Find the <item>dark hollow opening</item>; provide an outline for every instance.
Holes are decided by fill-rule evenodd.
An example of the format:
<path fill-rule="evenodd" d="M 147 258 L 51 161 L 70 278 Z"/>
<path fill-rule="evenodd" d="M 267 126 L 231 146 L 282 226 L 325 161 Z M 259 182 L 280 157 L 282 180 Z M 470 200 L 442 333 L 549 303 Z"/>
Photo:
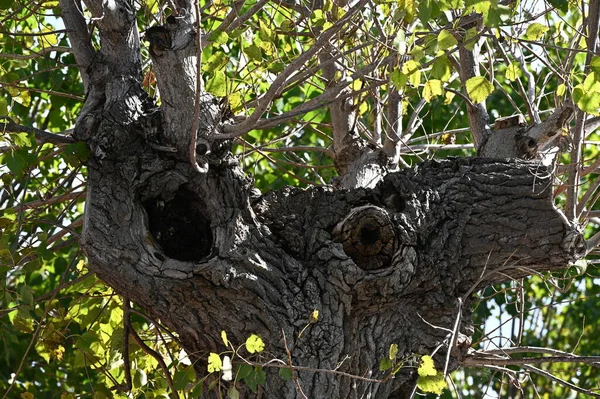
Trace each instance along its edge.
<path fill-rule="evenodd" d="M 367 245 L 371 245 L 375 243 L 380 239 L 379 228 L 375 226 L 365 226 L 360 229 L 359 234 L 360 240 L 362 244 Z"/>
<path fill-rule="evenodd" d="M 150 232 L 155 240 L 161 247 L 165 255 L 171 258 L 182 261 L 199 261 L 210 254 L 213 242 L 213 237 L 210 225 L 210 221 L 205 214 L 206 205 L 193 193 L 181 188 L 170 201 L 164 201 L 156 198 L 147 201 L 143 205 L 148 215 Z"/>

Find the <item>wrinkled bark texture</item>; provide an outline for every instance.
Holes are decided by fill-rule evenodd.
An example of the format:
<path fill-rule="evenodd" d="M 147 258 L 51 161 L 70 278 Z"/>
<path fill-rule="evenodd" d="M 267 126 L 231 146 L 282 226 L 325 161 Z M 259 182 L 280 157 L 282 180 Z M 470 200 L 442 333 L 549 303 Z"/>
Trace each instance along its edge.
<path fill-rule="evenodd" d="M 88 70 L 89 94 L 75 130 L 75 136 L 91 147 L 84 231 L 80 243 L 98 276 L 176 332 L 188 354 L 195 358 L 198 372 L 205 376 L 207 353 L 226 351 L 219 336 L 223 329 L 237 347 L 253 332 L 266 341 L 266 351 L 257 361 L 261 362 L 276 358 L 307 368 L 296 372 L 298 380 L 286 382 L 278 376 L 278 369 L 266 367 L 267 379 L 261 390 L 266 398 L 300 398 L 299 386 L 308 398 L 409 397 L 415 387 L 417 355 L 436 353 L 437 368 L 441 370 L 450 349 L 450 370 L 456 369 L 467 354 L 473 329 L 469 304 L 472 292 L 491 283 L 563 268 L 583 254 L 586 247 L 581 235 L 551 203 L 551 174 L 536 162 L 484 159 L 455 159 L 427 162 L 413 168 L 379 177 L 379 184 L 349 189 L 327 187 L 289 188 L 259 196 L 230 152 L 231 141 L 218 139 L 222 119 L 218 101 L 207 95 L 200 96 L 199 135 L 204 174 L 188 162 L 195 94 L 194 81 L 178 75 L 193 70 L 195 34 L 188 21 L 173 21 L 169 27 L 153 33 L 177 32 L 177 23 L 184 24 L 186 35 L 179 35 L 177 41 L 151 42 L 150 50 L 157 67 L 160 91 L 171 97 L 160 109 L 141 90 L 139 58 L 133 57 L 125 69 L 118 57 L 99 53 Z M 112 12 L 123 20 L 101 37 L 104 51 L 139 51 L 133 12 L 118 6 L 102 10 L 108 22 Z M 319 370 L 335 370 L 361 377 L 384 379 L 389 372 L 379 372 L 379 361 L 387 356 L 391 344 L 398 344 L 398 358 L 407 362 L 394 379 L 379 383 Z M 448 332 L 460 315 L 459 336 L 452 340 Z M 314 308 L 320 311 L 318 322 L 309 323 Z M 125 25 L 128 40 L 116 34 Z M 178 74 L 168 74 L 169 65 L 180 68 Z"/>

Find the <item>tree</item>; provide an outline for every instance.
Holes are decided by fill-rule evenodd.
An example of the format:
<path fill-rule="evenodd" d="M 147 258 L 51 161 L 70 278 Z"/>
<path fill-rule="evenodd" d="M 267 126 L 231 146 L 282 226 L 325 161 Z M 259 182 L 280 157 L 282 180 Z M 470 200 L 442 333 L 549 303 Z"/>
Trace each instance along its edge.
<path fill-rule="evenodd" d="M 34 344 L 40 363 L 62 376 L 64 390 L 78 395 L 90 386 L 99 397 L 111 395 L 96 378 L 51 364 L 73 348 L 70 366 L 94 363 L 119 391 L 146 387 L 157 394 L 181 390 L 190 396 L 343 398 L 348 397 L 409 398 L 419 386 L 425 392 L 442 392 L 447 374 L 463 366 L 484 366 L 502 371 L 518 388 L 519 372 L 502 366 L 516 365 L 592 396 L 594 387 L 570 383 L 532 365 L 549 359 L 512 357 L 520 352 L 554 353 L 550 361 L 598 364 L 598 357 L 516 346 L 488 352 L 472 350 L 474 294 L 493 284 L 508 291 L 512 284 L 528 287 L 585 270 L 584 256 L 593 263 L 598 254 L 598 149 L 594 147 L 600 105 L 597 45 L 599 2 L 574 4 L 550 1 L 541 8 L 514 1 L 505 6 L 494 1 L 306 2 L 154 2 L 62 0 L 48 3 L 3 4 L 4 53 L 6 76 L 2 84 L 11 99 L 2 105 L 6 137 L 1 250 L 5 312 L 12 329 L 34 335 L 18 358 L 6 351 L 6 363 L 19 366 L 7 377 L 7 391 L 51 392 L 24 382 L 40 378 L 28 357 Z M 137 331 L 140 324 L 168 331 L 173 342 L 149 343 Z M 122 300 L 82 299 L 82 292 L 105 294 L 88 270 L 122 296 Z M 458 155 L 479 155 L 443 159 L 417 153 L 436 149 L 436 144 L 411 145 L 431 138 Z M 170 350 L 183 347 L 193 367 L 184 368 L 174 356 L 168 362 L 154 349 Z M 153 364 L 165 373 L 150 386 L 146 372 Z M 65 25 L 42 16 L 37 10 L 52 10 Z M 4 345 L 18 345 L 15 332 L 3 334 Z M 530 118 L 497 118 L 524 110 Z M 284 176 L 273 177 L 267 164 L 275 165 Z M 129 352 L 134 347 L 142 348 L 148 358 Z M 73 126 L 72 135 L 51 133 Z M 476 309 L 484 315 L 490 308 L 482 302 Z M 85 183 L 85 213 L 80 212 Z M 243 170 L 254 168 L 256 181 Z M 73 82 L 76 66 L 81 86 Z M 470 136 L 457 134 L 468 125 Z M 544 280 L 523 280 L 532 274 Z M 52 208 L 70 200 L 72 206 Z M 288 187 L 295 182 L 309 187 Z"/>

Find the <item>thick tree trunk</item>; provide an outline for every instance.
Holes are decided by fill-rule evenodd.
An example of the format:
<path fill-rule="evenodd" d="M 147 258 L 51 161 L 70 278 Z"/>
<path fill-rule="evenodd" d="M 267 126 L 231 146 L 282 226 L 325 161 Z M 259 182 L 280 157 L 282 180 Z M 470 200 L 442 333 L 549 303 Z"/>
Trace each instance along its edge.
<path fill-rule="evenodd" d="M 246 178 L 229 150 L 230 142 L 219 139 L 220 113 L 218 103 L 208 95 L 198 96 L 200 153 L 202 169 L 190 162 L 189 146 L 196 99 L 195 79 L 178 75 L 193 73 L 196 42 L 192 19 L 172 20 L 167 28 L 152 33 L 172 35 L 171 40 L 152 43 L 151 50 L 158 73 L 160 89 L 169 99 L 163 108 L 156 108 L 141 89 L 139 57 L 120 58 L 109 52 L 139 52 L 134 12 L 119 2 L 93 12 L 104 17 L 99 23 L 116 22 L 103 28 L 102 54 L 87 71 L 89 94 L 74 134 L 92 148 L 82 244 L 91 268 L 102 279 L 174 330 L 188 353 L 195 358 L 198 372 L 205 373 L 207 353 L 225 351 L 219 334 L 225 329 L 231 342 L 241 345 L 252 332 L 267 341 L 260 362 L 276 358 L 304 368 L 296 371 L 297 381 L 284 382 L 276 368 L 266 368 L 267 378 L 262 388 L 265 398 L 300 398 L 299 386 L 308 398 L 409 397 L 414 388 L 416 355 L 435 354 L 440 369 L 450 349 L 449 371 L 457 368 L 465 356 L 473 330 L 469 304 L 471 293 L 489 283 L 563 268 L 583 254 L 586 246 L 580 233 L 554 208 L 551 196 L 551 175 L 538 164 L 504 160 L 458 159 L 428 163 L 383 177 L 371 188 L 336 189 L 327 187 L 283 190 L 256 197 L 250 180 Z M 380 384 L 366 379 L 385 379 L 389 372 L 379 372 L 379 361 L 388 355 L 390 344 L 398 344 L 398 358 L 407 362 L 394 378 Z M 460 315 L 459 336 L 452 338 L 449 332 Z M 309 322 L 314 309 L 319 310 L 319 321 Z M 180 69 L 177 74 L 168 74 L 169 65 Z"/>
<path fill-rule="evenodd" d="M 565 267 L 585 250 L 581 236 L 552 205 L 550 175 L 534 163 L 472 159 L 460 159 L 425 163 L 413 169 L 388 175 L 375 189 L 334 190 L 330 188 L 284 189 L 250 201 L 251 184 L 241 173 L 232 156 L 211 160 L 208 174 L 199 174 L 186 162 L 175 159 L 173 155 L 155 151 L 143 141 L 147 132 L 161 128 L 160 111 L 152 110 L 129 126 L 104 119 L 95 137 L 124 141 L 111 147 L 110 155 L 90 160 L 85 229 L 82 242 L 92 269 L 104 280 L 177 332 L 187 352 L 199 356 L 198 370 L 204 370 L 207 351 L 225 351 L 220 339 L 220 330 L 226 330 L 232 342 L 241 343 L 253 332 L 265 339 L 269 356 L 287 361 L 284 334 L 295 366 L 342 371 L 353 375 L 379 379 L 387 376 L 377 368 L 392 343 L 399 344 L 399 358 L 432 353 L 440 344 L 449 343 L 448 334 L 457 316 L 459 299 L 466 305 L 462 307 L 461 337 L 452 351 L 451 370 L 457 367 L 465 355 L 472 332 L 468 295 L 489 283 Z M 399 387 L 410 394 L 414 386 L 414 368 L 407 368 L 387 383 L 372 383 L 324 372 L 299 371 L 299 383 L 307 397 L 338 398 L 373 396 L 384 398 Z M 266 397 L 299 398 L 295 383 L 281 380 L 276 369 L 267 369 Z M 320 319 L 299 336 L 314 309 L 319 309 Z M 442 366 L 447 349 L 445 345 L 436 357 Z"/>

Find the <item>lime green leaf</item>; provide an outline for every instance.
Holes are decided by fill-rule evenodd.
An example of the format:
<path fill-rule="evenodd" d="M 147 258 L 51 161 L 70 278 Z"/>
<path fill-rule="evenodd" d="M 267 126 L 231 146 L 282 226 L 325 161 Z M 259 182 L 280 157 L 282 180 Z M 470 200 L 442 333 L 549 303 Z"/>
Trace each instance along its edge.
<path fill-rule="evenodd" d="M 417 5 L 416 0 L 398 0 L 398 10 L 401 10 L 401 16 L 403 13 L 403 18 L 405 22 L 410 23 L 414 21 L 417 14 Z"/>
<path fill-rule="evenodd" d="M 600 93 L 597 91 L 591 91 L 582 96 L 577 102 L 577 106 L 583 111 L 596 116 L 600 115 Z"/>
<path fill-rule="evenodd" d="M 529 40 L 536 41 L 540 39 L 549 29 L 548 27 L 539 23 L 533 23 L 528 26 L 528 27 L 525 34 L 525 38 Z"/>
<path fill-rule="evenodd" d="M 402 67 L 402 71 L 407 77 L 412 86 L 417 87 L 419 86 L 421 78 L 421 73 L 419 69 L 419 64 L 413 60 L 409 60 L 404 63 Z"/>
<path fill-rule="evenodd" d="M 15 134 L 11 134 L 15 144 L 16 145 L 20 147 L 25 147 L 30 148 L 35 142 L 35 137 L 33 134 L 23 133 L 13 133 Z"/>
<path fill-rule="evenodd" d="M 287 368 L 280 368 L 279 371 L 279 376 L 285 381 L 290 381 L 293 377 L 293 372 L 291 369 Z"/>
<path fill-rule="evenodd" d="M 439 96 L 443 94 L 443 88 L 441 80 L 432 79 L 425 83 L 422 94 L 422 96 L 428 104 L 434 97 Z"/>
<path fill-rule="evenodd" d="M 388 357 L 385 357 L 381 359 L 379 366 L 379 370 L 381 371 L 385 371 L 390 369 L 393 367 L 393 363 L 392 362 Z"/>
<path fill-rule="evenodd" d="M 222 330 L 221 335 L 222 340 L 225 346 L 226 346 L 230 345 L 228 343 L 227 335 L 225 330 Z"/>
<path fill-rule="evenodd" d="M 600 56 L 593 56 L 590 62 L 589 66 L 591 70 L 595 73 L 600 73 Z"/>
<path fill-rule="evenodd" d="M 475 103 L 481 103 L 493 92 L 494 88 L 492 84 L 484 77 L 480 76 L 475 77 L 471 78 L 466 81 L 466 87 L 467 93 L 470 99 Z"/>
<path fill-rule="evenodd" d="M 424 376 L 434 376 L 438 373 L 437 372 L 435 368 L 434 362 L 432 357 L 428 355 L 425 355 L 421 357 L 421 362 L 419 367 L 417 371 L 418 371 L 419 376 L 423 377 Z"/>
<path fill-rule="evenodd" d="M 512 64 L 511 62 L 507 68 L 505 75 L 507 80 L 512 81 L 513 81 L 517 80 L 521 73 L 520 67 L 513 63 Z"/>
<path fill-rule="evenodd" d="M 438 49 L 444 51 L 451 47 L 455 46 L 458 42 L 456 38 L 449 31 L 445 29 L 443 29 L 439 34 L 437 39 L 438 41 Z"/>
<path fill-rule="evenodd" d="M 209 373 L 220 371 L 222 368 L 222 363 L 221 359 L 218 354 L 210 352 L 208 359 L 208 366 L 207 368 Z"/>
<path fill-rule="evenodd" d="M 390 360 L 394 360 L 397 356 L 398 352 L 398 345 L 396 344 L 391 344 L 389 350 L 389 358 Z"/>
<path fill-rule="evenodd" d="M 225 32 L 217 30 L 217 31 L 213 32 L 210 37 L 209 40 L 213 42 L 213 45 L 218 46 L 225 43 L 229 40 L 229 35 Z"/>
<path fill-rule="evenodd" d="M 444 11 L 451 10 L 453 11 L 464 7 L 464 0 L 440 0 L 439 2 L 440 10 Z"/>
<path fill-rule="evenodd" d="M 563 96 L 565 94 L 566 90 L 566 85 L 564 84 L 559 84 L 557 87 L 556 91 L 556 95 L 559 96 Z"/>
<path fill-rule="evenodd" d="M 417 383 L 418 387 L 424 392 L 438 394 L 436 395 L 441 395 L 446 387 L 446 383 L 443 375 L 440 373 L 434 376 L 419 377 Z"/>
<path fill-rule="evenodd" d="M 433 78 L 441 80 L 442 82 L 446 82 L 451 78 L 452 65 L 449 60 L 446 56 L 441 56 L 436 58 L 432 66 L 431 75 Z"/>
<path fill-rule="evenodd" d="M 256 334 L 252 334 L 246 341 L 246 349 L 247 349 L 249 353 L 259 353 L 263 351 L 265 347 L 265 345 L 262 339 L 257 335 Z"/>
<path fill-rule="evenodd" d="M 226 74 L 222 71 L 215 71 L 212 77 L 207 82 L 206 87 L 206 91 L 218 97 L 225 97 L 227 93 L 226 92 Z"/>

